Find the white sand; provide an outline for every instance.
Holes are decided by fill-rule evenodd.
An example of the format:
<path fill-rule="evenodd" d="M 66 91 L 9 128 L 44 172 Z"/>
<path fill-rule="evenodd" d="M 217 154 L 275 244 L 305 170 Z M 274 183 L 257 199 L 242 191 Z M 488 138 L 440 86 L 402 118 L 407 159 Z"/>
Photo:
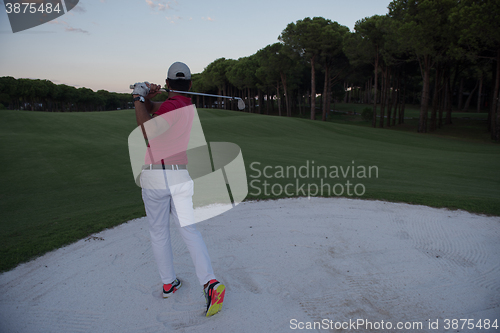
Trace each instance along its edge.
<path fill-rule="evenodd" d="M 475 215 L 467 212 L 364 200 L 312 198 L 244 203 L 220 216 L 198 224 L 207 244 L 216 274 L 228 287 L 222 312 L 210 318 L 203 317 L 204 299 L 189 255 L 175 227 L 172 234 L 177 275 L 183 282 L 182 288 L 166 301 L 161 296 L 161 284 L 150 246 L 147 219 L 134 220 L 38 258 L 0 276 L 0 332 L 291 332 L 290 320 L 310 322 L 326 319 L 340 322 L 361 319 L 394 324 L 406 321 L 423 322 L 423 331 L 428 331 L 428 321 L 439 319 L 439 329 L 433 332 L 444 332 L 444 319 L 500 319 L 500 218 Z M 354 328 L 342 332 L 365 331 L 362 327 Z M 483 331 L 478 328 L 459 332 Z M 386 331 L 404 332 L 394 328 Z"/>

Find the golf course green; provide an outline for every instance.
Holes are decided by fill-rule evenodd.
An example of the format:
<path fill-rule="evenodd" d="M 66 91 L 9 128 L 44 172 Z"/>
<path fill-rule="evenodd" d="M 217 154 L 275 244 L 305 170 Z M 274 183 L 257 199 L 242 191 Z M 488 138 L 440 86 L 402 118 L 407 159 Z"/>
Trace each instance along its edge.
<path fill-rule="evenodd" d="M 361 199 L 375 199 L 465 210 L 475 213 L 500 215 L 500 176 L 497 170 L 500 163 L 500 145 L 464 139 L 421 134 L 413 132 L 381 129 L 342 123 L 314 121 L 304 119 L 260 115 L 231 111 L 200 109 L 199 113 L 207 141 L 212 142 L 233 142 L 241 147 L 246 167 L 249 189 L 247 200 L 314 195 L 351 197 Z M 103 112 L 55 113 L 1 110 L 0 115 L 0 147 L 1 151 L 0 208 L 0 272 L 11 269 L 20 263 L 99 231 L 145 215 L 140 188 L 135 185 L 130 166 L 127 143 L 129 133 L 136 127 L 134 110 L 126 110 Z"/>

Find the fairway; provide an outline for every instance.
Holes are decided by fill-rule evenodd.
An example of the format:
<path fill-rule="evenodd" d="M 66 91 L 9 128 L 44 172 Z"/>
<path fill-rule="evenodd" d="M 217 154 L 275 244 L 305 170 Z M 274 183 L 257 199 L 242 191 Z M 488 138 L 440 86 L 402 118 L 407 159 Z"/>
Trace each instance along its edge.
<path fill-rule="evenodd" d="M 28 259 L 134 218 L 145 215 L 140 190 L 134 183 L 128 155 L 127 137 L 135 127 L 135 110 L 106 112 L 76 113 L 50 113 L 19 111 L 0 111 L 1 166 L 2 176 L 0 183 L 1 212 L 0 233 L 1 271 L 7 270 Z M 236 143 L 241 147 L 247 170 L 248 182 L 255 181 L 249 188 L 249 199 L 271 199 L 288 196 L 284 192 L 277 195 L 264 194 L 264 180 L 277 189 L 296 182 L 297 178 L 275 177 L 267 178 L 255 170 L 269 166 L 268 170 L 290 167 L 298 169 L 308 163 L 326 167 L 377 166 L 378 178 L 343 177 L 323 179 L 331 184 L 362 183 L 365 189 L 363 196 L 351 198 L 376 199 L 462 209 L 477 213 L 500 215 L 500 177 L 496 170 L 500 162 L 500 146 L 463 140 L 357 126 L 292 118 L 264 116 L 240 112 L 216 110 L 199 110 L 207 141 L 224 141 Z M 321 186 L 321 177 L 298 178 L 302 184 Z M 289 185 L 289 193 L 297 193 L 297 189 Z"/>

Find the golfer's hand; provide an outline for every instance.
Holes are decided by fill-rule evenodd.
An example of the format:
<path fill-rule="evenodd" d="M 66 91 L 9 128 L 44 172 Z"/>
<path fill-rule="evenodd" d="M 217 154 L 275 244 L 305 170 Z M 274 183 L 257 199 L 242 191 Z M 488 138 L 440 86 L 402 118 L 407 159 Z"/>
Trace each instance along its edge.
<path fill-rule="evenodd" d="M 151 99 L 155 96 L 160 93 L 161 86 L 159 85 L 154 84 L 150 84 L 147 82 L 145 82 L 149 89 L 149 94 L 144 98 Z"/>
<path fill-rule="evenodd" d="M 138 96 L 146 97 L 150 92 L 149 83 L 147 82 L 140 82 L 134 84 L 134 90 L 132 91 L 132 95 L 140 95 Z"/>

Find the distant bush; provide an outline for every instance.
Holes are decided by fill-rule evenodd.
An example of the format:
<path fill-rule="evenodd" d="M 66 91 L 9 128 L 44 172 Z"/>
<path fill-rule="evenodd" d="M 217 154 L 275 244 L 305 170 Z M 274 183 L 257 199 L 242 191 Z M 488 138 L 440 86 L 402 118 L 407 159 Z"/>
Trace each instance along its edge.
<path fill-rule="evenodd" d="M 362 114 L 361 114 L 363 119 L 366 121 L 372 121 L 373 117 L 373 109 L 369 107 L 367 107 L 363 109 Z"/>

